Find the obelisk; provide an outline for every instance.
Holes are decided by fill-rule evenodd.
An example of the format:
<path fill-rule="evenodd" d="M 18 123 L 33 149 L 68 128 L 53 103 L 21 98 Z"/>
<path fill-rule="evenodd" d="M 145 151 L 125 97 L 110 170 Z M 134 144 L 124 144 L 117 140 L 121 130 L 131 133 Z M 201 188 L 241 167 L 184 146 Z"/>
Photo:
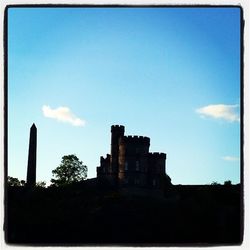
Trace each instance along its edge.
<path fill-rule="evenodd" d="M 34 123 L 33 124 L 30 129 L 30 134 L 29 147 L 28 162 L 27 175 L 26 186 L 29 187 L 34 187 L 36 183 L 36 159 L 37 141 L 37 129 Z"/>

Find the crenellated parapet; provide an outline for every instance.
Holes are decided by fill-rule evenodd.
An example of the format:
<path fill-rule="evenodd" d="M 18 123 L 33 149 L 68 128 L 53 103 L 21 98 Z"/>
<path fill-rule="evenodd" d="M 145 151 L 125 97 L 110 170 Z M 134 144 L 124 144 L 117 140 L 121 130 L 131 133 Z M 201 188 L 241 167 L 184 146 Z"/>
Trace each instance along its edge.
<path fill-rule="evenodd" d="M 100 158 L 101 165 L 105 164 L 109 164 L 110 162 L 110 154 L 107 154 L 105 159 L 102 155 Z"/>
<path fill-rule="evenodd" d="M 153 158 L 156 159 L 164 159 L 165 161 L 166 157 L 166 154 L 164 153 L 154 152 L 152 152 L 148 154 L 149 157 L 153 159 Z"/>
<path fill-rule="evenodd" d="M 124 137 L 120 138 L 120 143 L 135 144 L 143 144 L 150 145 L 150 139 L 149 137 L 139 136 L 122 136 Z"/>
<path fill-rule="evenodd" d="M 111 128 L 111 132 L 118 131 L 123 131 L 124 132 L 125 131 L 125 127 L 122 125 L 112 125 Z"/>

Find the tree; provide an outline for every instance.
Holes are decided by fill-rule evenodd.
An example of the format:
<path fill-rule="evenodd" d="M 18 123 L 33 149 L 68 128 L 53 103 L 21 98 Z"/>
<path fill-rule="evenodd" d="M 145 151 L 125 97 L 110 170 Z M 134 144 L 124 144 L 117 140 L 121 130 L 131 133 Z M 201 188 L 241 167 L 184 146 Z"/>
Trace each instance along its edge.
<path fill-rule="evenodd" d="M 25 180 L 21 180 L 20 182 L 21 186 L 25 186 L 26 183 Z"/>
<path fill-rule="evenodd" d="M 41 181 L 36 183 L 36 187 L 41 188 L 45 188 L 46 186 L 46 182 L 45 181 Z"/>
<path fill-rule="evenodd" d="M 233 185 L 232 184 L 231 180 L 228 180 L 224 182 L 224 185 L 227 186 Z"/>
<path fill-rule="evenodd" d="M 21 186 L 21 183 L 18 178 L 13 177 L 9 176 L 7 178 L 7 182 L 8 186 Z"/>
<path fill-rule="evenodd" d="M 73 155 L 67 155 L 62 157 L 62 159 L 61 163 L 56 169 L 52 171 L 53 177 L 54 175 L 56 179 L 51 178 L 51 181 L 52 185 L 59 186 L 81 181 L 86 179 L 87 177 L 87 166 L 83 165 L 82 161 L 79 160 L 77 156 Z"/>
<path fill-rule="evenodd" d="M 218 182 L 214 181 L 210 184 L 214 186 L 220 185 Z"/>

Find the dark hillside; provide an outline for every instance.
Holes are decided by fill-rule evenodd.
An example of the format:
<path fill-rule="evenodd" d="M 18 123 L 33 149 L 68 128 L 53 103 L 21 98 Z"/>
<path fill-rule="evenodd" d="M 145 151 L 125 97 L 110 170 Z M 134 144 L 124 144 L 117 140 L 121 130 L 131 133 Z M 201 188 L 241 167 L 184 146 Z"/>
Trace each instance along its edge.
<path fill-rule="evenodd" d="M 144 244 L 198 244 L 237 244 L 241 243 L 240 222 L 240 185 L 222 186 L 172 186 L 164 197 L 125 193 L 108 187 L 99 187 L 87 182 L 84 182 L 62 188 L 38 188 L 32 192 L 20 187 L 13 187 L 8 189 L 7 215 L 6 219 L 7 225 L 6 238 L 9 243 L 42 244 L 92 244 L 96 245 L 119 244 L 139 245 Z"/>

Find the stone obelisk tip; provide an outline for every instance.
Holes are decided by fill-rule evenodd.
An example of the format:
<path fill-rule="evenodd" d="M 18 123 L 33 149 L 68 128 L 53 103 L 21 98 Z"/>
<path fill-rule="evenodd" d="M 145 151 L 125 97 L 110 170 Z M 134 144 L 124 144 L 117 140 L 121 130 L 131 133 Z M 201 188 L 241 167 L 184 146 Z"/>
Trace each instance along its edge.
<path fill-rule="evenodd" d="M 28 160 L 27 177 L 27 186 L 30 187 L 35 186 L 36 182 L 36 159 L 37 141 L 37 130 L 35 124 L 33 123 L 30 129 L 30 133 L 29 150 Z"/>

